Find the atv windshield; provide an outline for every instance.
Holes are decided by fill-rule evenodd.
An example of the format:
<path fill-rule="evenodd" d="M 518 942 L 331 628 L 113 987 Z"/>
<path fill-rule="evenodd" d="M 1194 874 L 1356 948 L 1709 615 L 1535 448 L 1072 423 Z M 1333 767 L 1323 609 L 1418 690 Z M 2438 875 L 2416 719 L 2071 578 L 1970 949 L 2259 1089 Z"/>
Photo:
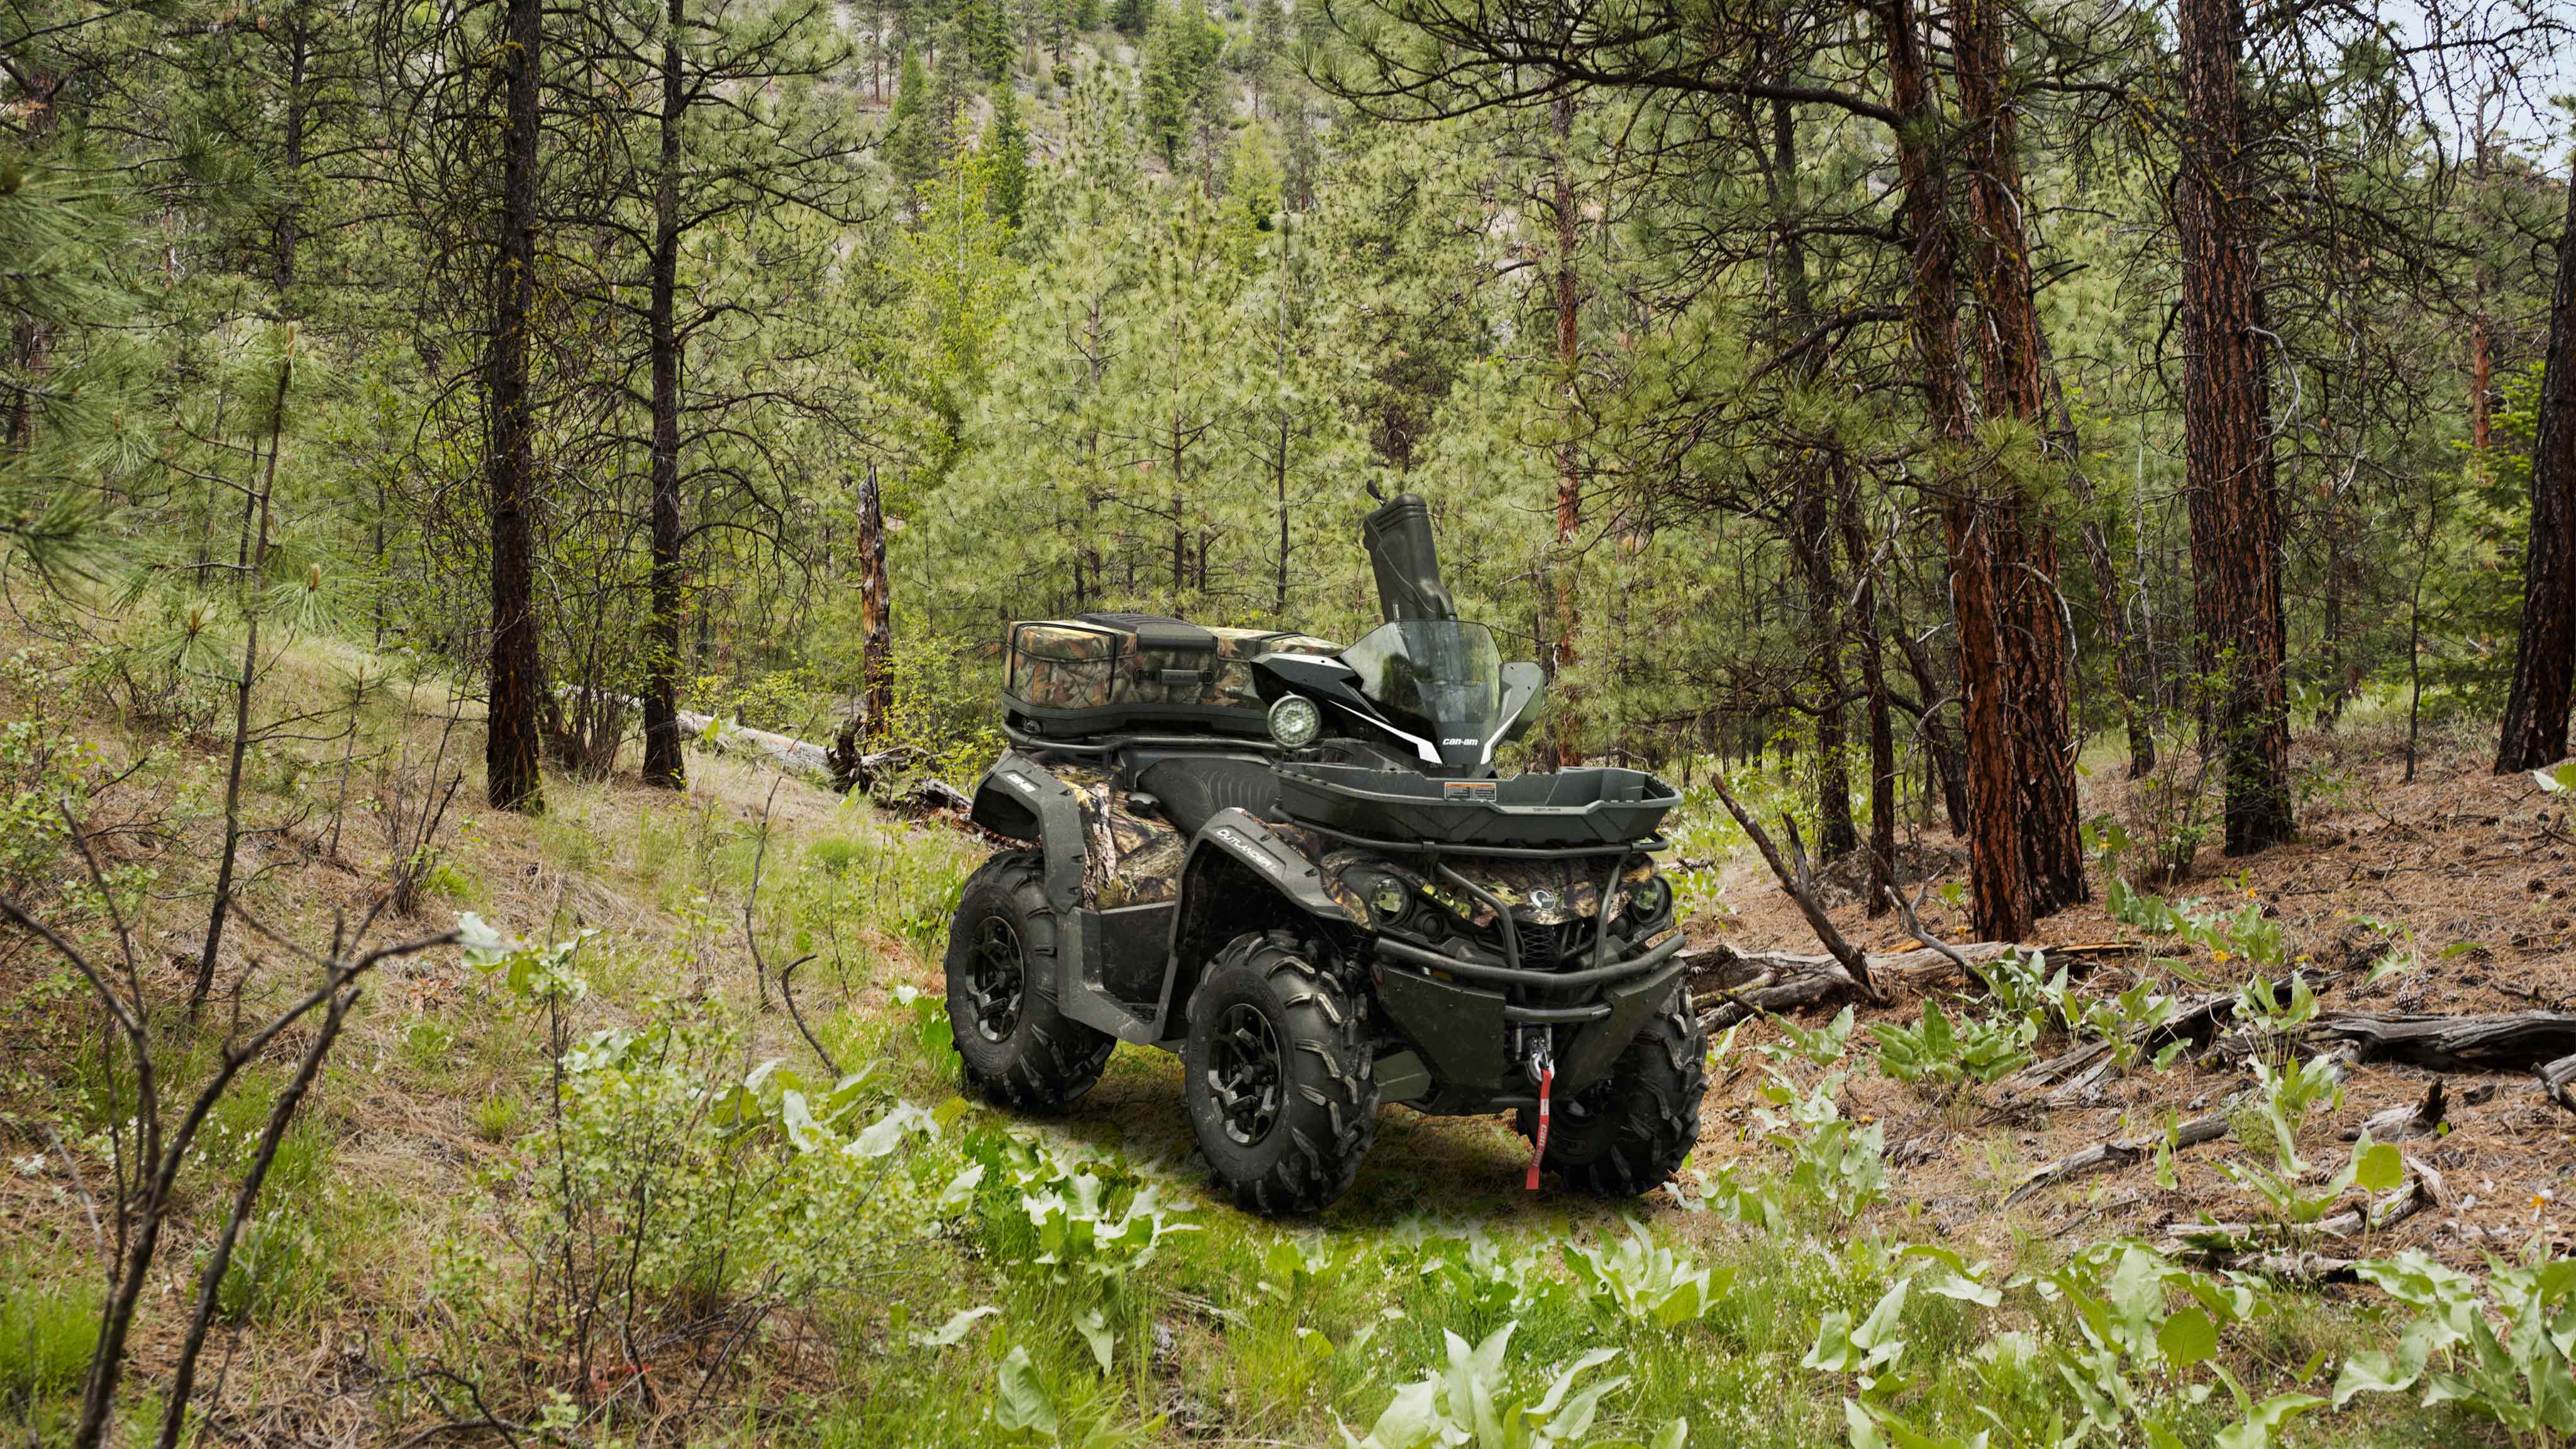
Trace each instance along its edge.
<path fill-rule="evenodd" d="M 1485 743 L 1502 725 L 1501 654 L 1489 630 L 1480 624 L 1451 620 L 1407 620 L 1383 624 L 1343 652 L 1340 658 L 1358 674 L 1361 692 L 1389 716 L 1430 730 L 1440 743 Z"/>

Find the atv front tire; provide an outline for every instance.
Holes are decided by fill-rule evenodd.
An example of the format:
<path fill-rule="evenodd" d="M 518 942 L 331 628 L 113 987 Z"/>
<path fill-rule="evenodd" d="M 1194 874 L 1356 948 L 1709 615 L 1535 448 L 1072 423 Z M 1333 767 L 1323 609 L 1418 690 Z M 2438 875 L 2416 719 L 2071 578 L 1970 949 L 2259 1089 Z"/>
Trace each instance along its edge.
<path fill-rule="evenodd" d="M 1314 959 L 1313 950 L 1285 931 L 1239 935 L 1215 956 L 1191 998 L 1184 1054 L 1185 1098 L 1196 1139 L 1216 1181 L 1246 1210 L 1268 1215 L 1313 1213 L 1346 1192 L 1373 1139 L 1377 1094 L 1362 1008 Z"/>
<path fill-rule="evenodd" d="M 1679 989 L 1618 1056 L 1606 1077 L 1554 1102 L 1542 1167 L 1559 1174 L 1566 1188 L 1605 1199 L 1641 1196 L 1672 1177 L 1697 1142 L 1700 1104 L 1705 1092 L 1706 1038 Z M 1518 1113 L 1518 1128 L 1525 1137 L 1535 1133 L 1535 1110 L 1523 1107 Z"/>
<path fill-rule="evenodd" d="M 1093 1087 L 1116 1045 L 1115 1037 L 1064 1016 L 1058 1002 L 1059 943 L 1056 912 L 1044 891 L 1038 858 L 1024 851 L 994 855 L 968 879 L 952 922 L 945 960 L 946 995 L 953 1036 L 967 1083 L 996 1103 L 1041 1113 L 1061 1110 Z"/>

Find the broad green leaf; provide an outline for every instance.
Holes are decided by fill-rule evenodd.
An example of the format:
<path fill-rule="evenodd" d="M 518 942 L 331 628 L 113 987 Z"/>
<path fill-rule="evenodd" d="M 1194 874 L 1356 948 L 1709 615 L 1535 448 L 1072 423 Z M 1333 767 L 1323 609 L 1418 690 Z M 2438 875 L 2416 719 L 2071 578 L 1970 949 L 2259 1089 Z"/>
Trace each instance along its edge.
<path fill-rule="evenodd" d="M 2356 1159 L 2356 1181 L 2365 1190 L 2374 1193 L 2383 1193 L 2395 1190 L 2406 1181 L 2406 1170 L 2400 1151 L 2393 1143 L 2368 1143 L 2366 1137 Z"/>
<path fill-rule="evenodd" d="M 1025 1347 L 1014 1346 L 997 1370 L 998 1390 L 995 1411 L 996 1420 L 1005 1430 L 1028 1431 L 1054 1436 L 1059 1427 L 1052 1400 L 1036 1372 Z"/>
<path fill-rule="evenodd" d="M 2170 1367 L 2180 1368 L 2206 1361 L 2215 1355 L 2218 1338 L 2216 1327 L 2207 1314 L 2197 1307 L 2187 1307 L 2171 1315 L 2157 1328 L 2155 1337 L 2159 1352 Z"/>

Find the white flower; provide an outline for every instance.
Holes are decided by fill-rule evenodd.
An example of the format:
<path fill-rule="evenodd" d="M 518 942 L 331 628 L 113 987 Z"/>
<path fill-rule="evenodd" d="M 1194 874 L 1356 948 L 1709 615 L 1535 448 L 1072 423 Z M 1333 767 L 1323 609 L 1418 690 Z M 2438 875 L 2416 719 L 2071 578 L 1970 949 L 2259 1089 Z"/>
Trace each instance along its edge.
<path fill-rule="evenodd" d="M 14 1160 L 18 1171 L 25 1176 L 34 1177 L 43 1175 L 47 1167 L 47 1160 L 42 1152 Z"/>

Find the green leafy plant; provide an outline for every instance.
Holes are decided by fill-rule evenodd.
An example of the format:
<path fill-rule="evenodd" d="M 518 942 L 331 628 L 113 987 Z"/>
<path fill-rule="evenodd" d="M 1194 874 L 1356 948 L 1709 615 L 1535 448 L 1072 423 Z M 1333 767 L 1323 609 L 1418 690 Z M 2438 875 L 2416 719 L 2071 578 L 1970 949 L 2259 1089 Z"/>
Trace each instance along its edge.
<path fill-rule="evenodd" d="M 1426 1283 L 1442 1287 L 1465 1315 L 1490 1321 L 1496 1316 L 1526 1316 L 1563 1291 L 1563 1284 L 1544 1271 L 1543 1259 L 1536 1249 L 1508 1252 L 1479 1228 L 1461 1236 L 1434 1236 L 1421 1242 L 1417 1274 Z"/>
<path fill-rule="evenodd" d="M 1517 1322 L 1508 1322 L 1473 1345 L 1453 1332 L 1444 1332 L 1448 1363 L 1445 1370 L 1398 1389 L 1363 1439 L 1341 1430 L 1348 1449 L 1562 1449 L 1619 1442 L 1592 1435 L 1602 1400 L 1627 1384 L 1623 1376 L 1577 1386 L 1579 1380 L 1615 1358 L 1618 1351 L 1599 1347 L 1582 1353 L 1548 1379 L 1534 1399 L 1517 1390 L 1506 1359 Z M 1687 1437 L 1687 1424 L 1677 1421 L 1651 1441 L 1660 1449 L 1679 1449 Z"/>
<path fill-rule="evenodd" d="M 2393 1353 L 2369 1351 L 2354 1354 L 2345 1362 L 2332 1392 L 2338 1407 L 2363 1393 L 2419 1391 L 2425 1405 L 2451 1404 L 2495 1421 L 2518 1447 L 2576 1440 L 2576 1258 L 2550 1257 L 2536 1247 L 2519 1265 L 2490 1257 L 2486 1284 L 2413 1251 L 2355 1266 L 2358 1275 L 2416 1311 Z"/>
<path fill-rule="evenodd" d="M 471 1112 L 472 1122 L 477 1136 L 484 1141 L 497 1144 L 508 1141 L 524 1127 L 527 1117 L 527 1109 L 524 1100 L 513 1094 L 497 1093 L 478 1100 Z"/>
<path fill-rule="evenodd" d="M 1588 1248 L 1569 1243 L 1564 1247 L 1564 1259 L 1587 1297 L 1638 1320 L 1667 1330 L 1704 1316 L 1733 1282 L 1732 1268 L 1713 1270 L 1657 1240 L 1633 1219 L 1625 1223 L 1625 1235 L 1615 1242 Z"/>
<path fill-rule="evenodd" d="M 1877 1024 L 1869 1028 L 1880 1044 L 1876 1059 L 1882 1071 L 1895 1079 L 1949 1093 L 1968 1082 L 1988 1085 L 2032 1061 L 2030 1046 L 2038 1030 L 2028 1018 L 1962 1018 L 1955 1024 L 1935 1000 L 1925 999 L 1920 1025 Z"/>
<path fill-rule="evenodd" d="M 1817 1205 L 1833 1217 L 1847 1222 L 1884 1198 L 1886 1193 L 1883 1129 L 1877 1123 L 1857 1124 L 1843 1118 L 1836 1096 L 1847 1075 L 1830 1073 L 1812 1088 L 1802 1090 L 1775 1069 L 1759 1093 L 1778 1110 L 1763 1109 L 1757 1114 L 1768 1142 L 1791 1155 L 1791 1166 L 1783 1182 L 1799 1199 Z"/>
<path fill-rule="evenodd" d="M 1774 1062 L 1802 1059 L 1820 1066 L 1830 1067 L 1843 1059 L 1854 1031 L 1855 1015 L 1852 1007 L 1846 1006 L 1822 1028 L 1808 1029 L 1785 1017 L 1771 1018 L 1783 1037 L 1779 1042 L 1763 1042 L 1759 1049 Z"/>
<path fill-rule="evenodd" d="M 2257 1198 L 2269 1219 L 2291 1229 L 2309 1227 L 2320 1220 L 2356 1186 L 2369 1193 L 2389 1192 L 2404 1183 L 2406 1173 L 2401 1155 L 2393 1144 L 2373 1143 L 2365 1129 L 2344 1165 L 2312 1188 L 2302 1167 L 2287 1163 L 2267 1164 L 2257 1161 L 2221 1162 L 2218 1169 L 2232 1182 Z"/>
<path fill-rule="evenodd" d="M 2071 1332 L 2046 1335 L 2022 1345 L 2053 1369 L 2079 1412 L 2066 1442 L 2144 1443 L 2166 1449 L 2192 1442 L 2192 1421 L 2206 1414 L 2217 1389 L 2225 1388 L 2238 1416 L 2210 1440 L 2221 1449 L 2270 1449 L 2289 1420 L 2326 1404 L 2319 1396 L 2293 1392 L 2256 1399 L 2218 1357 L 2223 1328 L 2249 1320 L 2257 1303 L 2253 1288 L 2180 1268 L 2145 1246 L 2111 1243 L 2081 1250 L 2057 1268 L 2013 1280 L 2069 1312 Z"/>

